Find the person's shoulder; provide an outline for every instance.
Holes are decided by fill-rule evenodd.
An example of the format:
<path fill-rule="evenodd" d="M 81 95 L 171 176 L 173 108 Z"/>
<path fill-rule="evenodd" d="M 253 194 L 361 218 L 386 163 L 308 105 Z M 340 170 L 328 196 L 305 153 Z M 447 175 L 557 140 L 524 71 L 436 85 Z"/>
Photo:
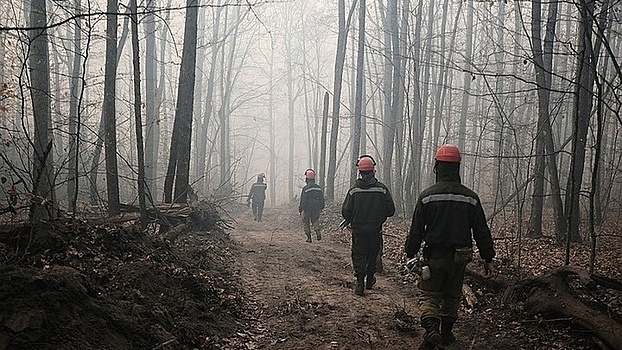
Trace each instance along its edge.
<path fill-rule="evenodd" d="M 462 194 L 470 196 L 470 197 L 479 198 L 476 192 L 463 184 L 459 183 L 457 187 L 462 193 Z"/>
<path fill-rule="evenodd" d="M 382 182 L 376 179 L 376 183 L 372 186 L 380 187 L 384 187 L 382 188 L 388 189 L 388 186 L 386 185 Z"/>

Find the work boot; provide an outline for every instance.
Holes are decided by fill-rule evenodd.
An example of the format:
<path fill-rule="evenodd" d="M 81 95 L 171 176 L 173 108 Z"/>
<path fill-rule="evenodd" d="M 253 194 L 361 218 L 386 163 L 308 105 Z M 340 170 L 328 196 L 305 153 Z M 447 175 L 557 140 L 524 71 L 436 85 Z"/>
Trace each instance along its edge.
<path fill-rule="evenodd" d="M 311 237 L 311 233 L 309 232 L 310 233 L 305 233 L 307 238 L 306 241 L 307 243 L 311 243 L 312 241 Z"/>
<path fill-rule="evenodd" d="M 440 323 L 440 319 L 430 316 L 428 316 L 421 319 L 421 324 L 425 331 L 423 341 L 420 346 L 418 350 L 432 350 L 436 348 L 436 346 L 440 344 L 442 339 L 439 331 Z"/>
<path fill-rule="evenodd" d="M 374 275 L 367 275 L 366 280 L 366 289 L 372 289 L 372 288 L 376 283 L 376 279 Z"/>
<path fill-rule="evenodd" d="M 320 230 L 316 230 L 317 240 L 320 241 L 321 239 L 321 235 Z"/>
<path fill-rule="evenodd" d="M 452 320 L 443 318 L 441 321 L 440 331 L 441 339 L 441 345 L 446 346 L 448 346 L 452 344 L 456 341 L 456 338 L 452 332 L 454 321 Z"/>
<path fill-rule="evenodd" d="M 356 295 L 362 296 L 364 295 L 365 283 L 364 276 L 357 276 L 357 280 L 354 292 L 355 292 Z"/>

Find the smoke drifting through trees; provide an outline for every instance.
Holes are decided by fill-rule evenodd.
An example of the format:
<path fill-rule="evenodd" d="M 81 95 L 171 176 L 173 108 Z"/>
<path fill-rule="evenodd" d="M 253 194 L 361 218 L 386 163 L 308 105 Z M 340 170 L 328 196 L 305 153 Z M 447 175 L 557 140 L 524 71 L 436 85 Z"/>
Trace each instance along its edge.
<path fill-rule="evenodd" d="M 149 1 L 130 11 L 128 2 L 98 2 L 45 3 L 13 1 L 0 16 L 2 97 L 0 104 L 2 175 L 21 192 L 43 197 L 32 208 L 39 210 L 44 198 L 53 208 L 75 212 L 92 197 L 113 215 L 119 212 L 119 204 L 138 202 L 138 154 L 134 96 L 142 96 L 143 123 L 146 191 L 155 201 L 185 201 L 190 189 L 201 197 L 235 197 L 244 194 L 257 173 L 266 172 L 270 206 L 290 204 L 303 182 L 304 169 L 317 166 L 328 197 L 339 203 L 351 181 L 356 154 L 371 153 L 378 161 L 378 177 L 392 188 L 401 215 L 409 216 L 416 193 L 432 181 L 432 153 L 443 142 L 459 143 L 464 153 L 462 180 L 481 194 L 488 212 L 530 218 L 527 233 L 540 235 L 542 212 L 554 208 L 557 240 L 564 242 L 569 227 L 574 241 L 585 237 L 580 220 L 593 215 L 597 223 L 620 210 L 622 148 L 620 111 L 619 14 L 609 2 L 525 2 L 377 1 L 215 2 Z M 134 93 L 132 52 L 127 41 L 130 12 L 137 20 L 141 94 Z M 98 147 L 104 141 L 106 162 L 100 161 Z M 588 206 L 585 197 L 591 197 L 594 205 Z M 46 178 L 50 188 L 41 188 Z"/>

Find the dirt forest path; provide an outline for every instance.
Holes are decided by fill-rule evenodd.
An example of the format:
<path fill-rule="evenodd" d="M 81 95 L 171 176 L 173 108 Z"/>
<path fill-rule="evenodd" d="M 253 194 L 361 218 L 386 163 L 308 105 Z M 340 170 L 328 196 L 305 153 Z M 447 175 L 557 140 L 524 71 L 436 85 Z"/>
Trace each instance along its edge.
<path fill-rule="evenodd" d="M 253 221 L 252 214 L 247 212 L 235 218 L 235 227 L 229 235 L 241 249 L 239 261 L 242 280 L 248 292 L 257 302 L 258 322 L 267 328 L 260 337 L 254 337 L 258 347 L 269 349 L 414 349 L 421 342 L 421 332 L 418 327 L 416 306 L 417 302 L 413 283 L 404 283 L 393 262 L 385 260 L 385 272 L 378 275 L 378 283 L 362 297 L 353 294 L 353 279 L 348 234 L 341 232 L 333 225 L 325 225 L 322 240 L 306 243 L 300 220 L 294 211 L 282 209 L 267 209 L 262 222 Z"/>

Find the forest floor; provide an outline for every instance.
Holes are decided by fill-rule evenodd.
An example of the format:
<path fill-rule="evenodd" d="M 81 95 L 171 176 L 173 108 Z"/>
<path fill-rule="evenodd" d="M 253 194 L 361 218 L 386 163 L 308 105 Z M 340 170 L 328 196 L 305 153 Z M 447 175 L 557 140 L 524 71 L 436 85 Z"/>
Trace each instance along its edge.
<path fill-rule="evenodd" d="M 414 349 L 420 344 L 423 334 L 418 322 L 420 300 L 415 277 L 402 272 L 403 257 L 402 248 L 408 224 L 391 219 L 385 227 L 385 271 L 378 275 L 378 283 L 362 297 L 354 295 L 349 230 L 338 230 L 339 212 L 337 208 L 327 208 L 322 215 L 323 240 L 306 243 L 296 208 L 266 209 L 262 222 L 253 221 L 250 209 L 238 207 L 224 214 L 231 227 L 223 232 L 219 229 L 181 230 L 172 235 L 140 230 L 130 223 L 122 224 L 64 221 L 42 224 L 7 223 L 0 226 L 0 350 L 27 349 L 165 349 Z M 478 263 L 471 263 L 466 281 L 466 295 L 455 330 L 458 341 L 447 349 L 597 349 L 606 348 L 590 331 L 568 317 L 526 314 L 520 300 L 509 302 L 504 296 L 508 282 L 516 279 L 516 239 L 496 240 L 499 258 L 497 275 L 491 279 L 480 278 Z M 550 239 L 522 240 L 521 272 L 536 275 L 563 262 L 563 250 Z M 598 270 L 608 277 L 621 279 L 620 238 L 608 236 L 610 240 L 600 243 Z M 620 322 L 622 292 L 609 292 L 599 297 L 610 317 Z M 587 263 L 587 248 L 573 247 L 572 261 L 584 268 Z"/>

